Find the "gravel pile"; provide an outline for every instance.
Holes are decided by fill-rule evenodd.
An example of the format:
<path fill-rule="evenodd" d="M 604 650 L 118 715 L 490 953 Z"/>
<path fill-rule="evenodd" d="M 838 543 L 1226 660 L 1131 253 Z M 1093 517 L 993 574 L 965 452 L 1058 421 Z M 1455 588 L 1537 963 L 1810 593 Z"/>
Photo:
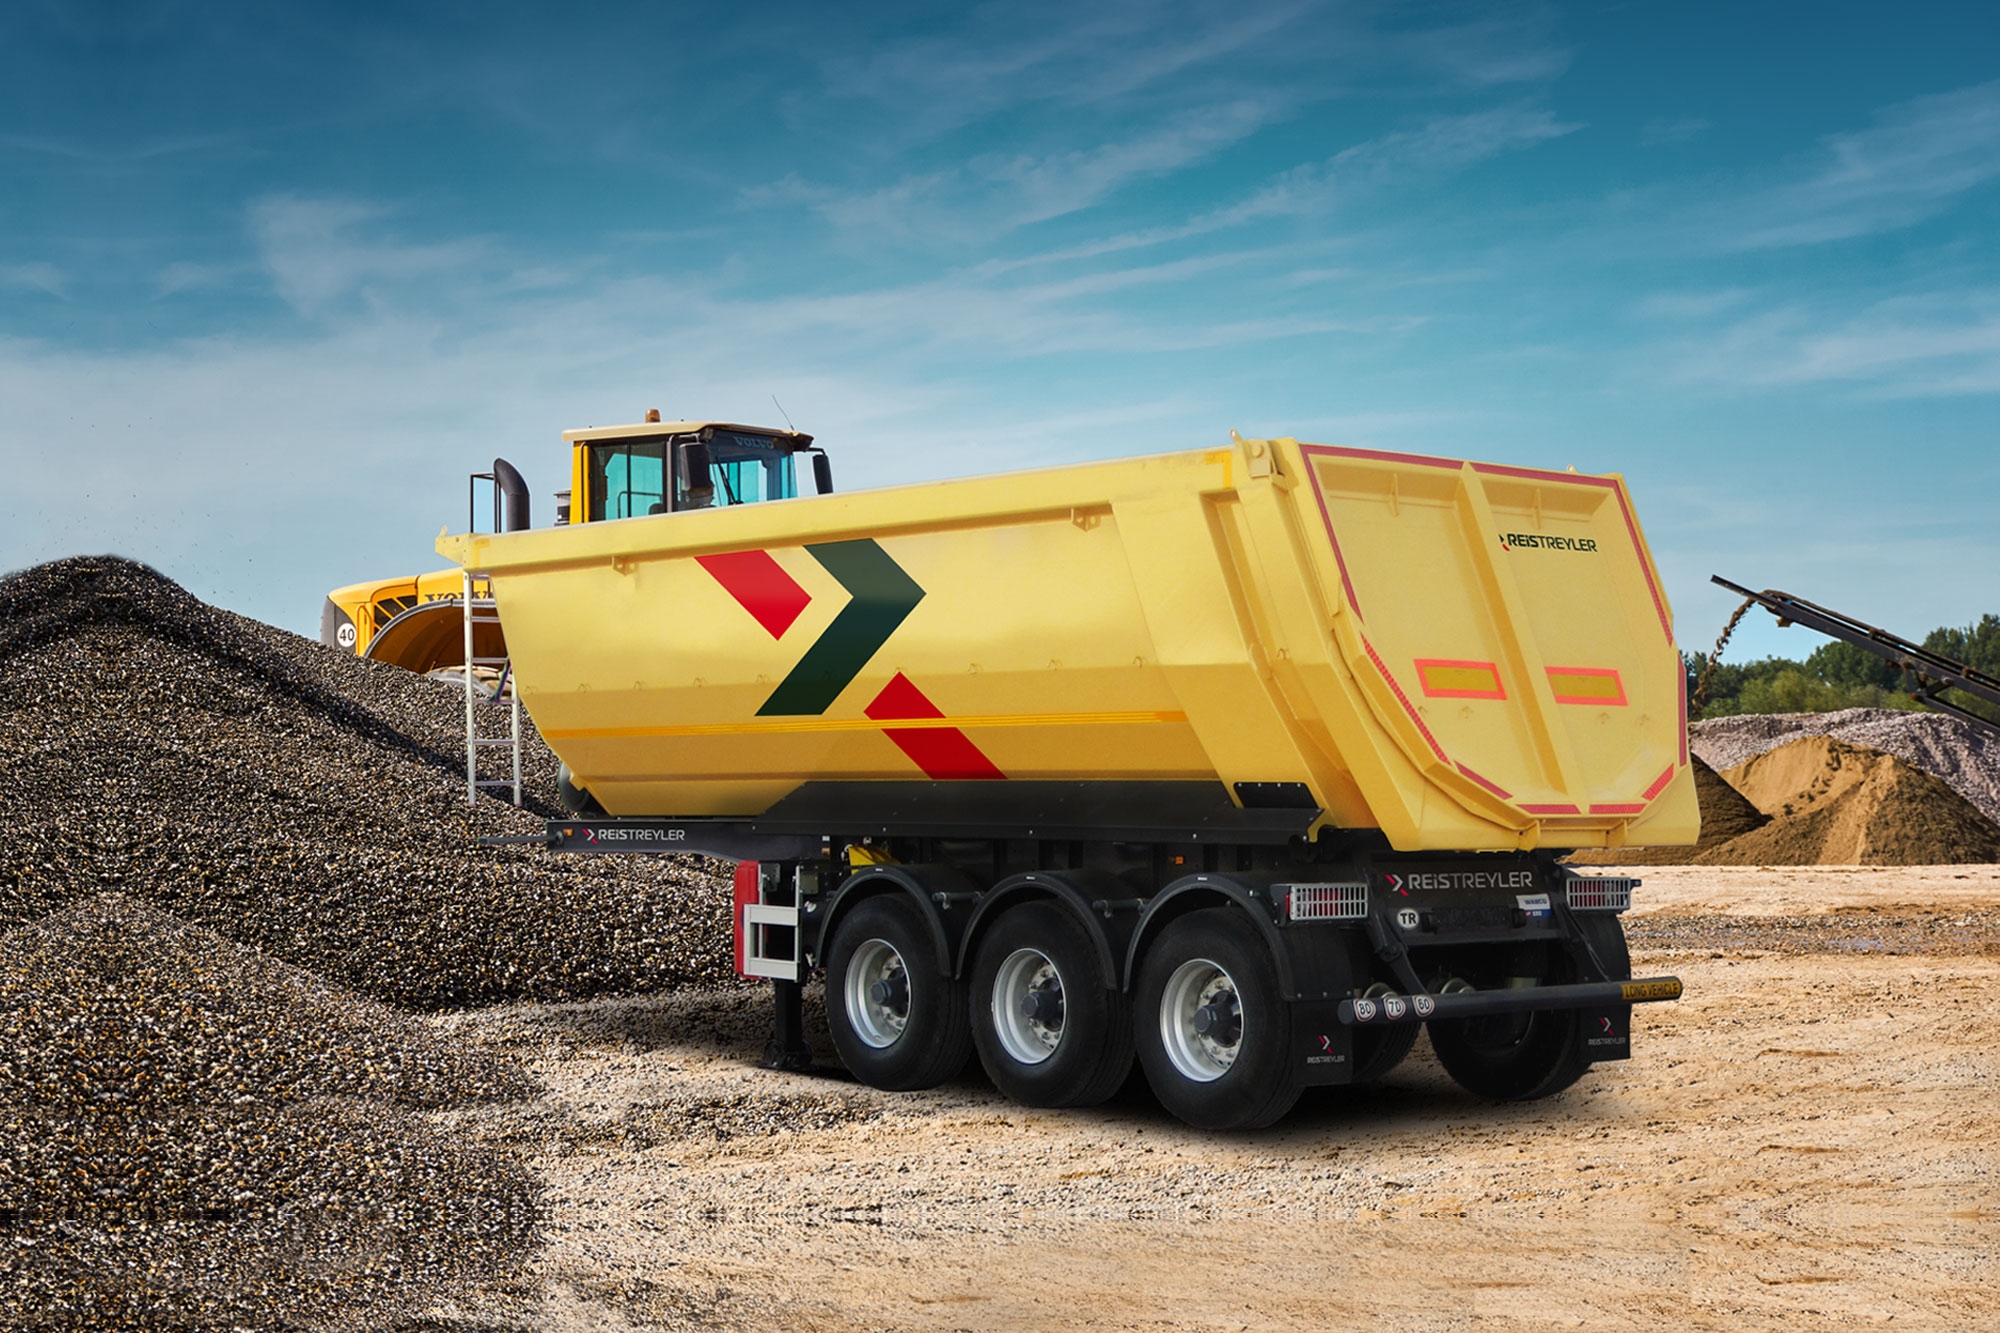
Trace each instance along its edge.
<path fill-rule="evenodd" d="M 491 798 L 470 811 L 464 803 L 461 692 L 405 671 L 344 656 L 314 642 L 208 606 L 147 567 L 108 557 L 59 561 L 0 579 L 0 818 L 10 833 L 0 849 L 0 929 L 33 921 L 110 888 L 146 900 L 182 919 L 317 972 L 340 986 L 413 1008 L 455 1007 L 515 998 L 556 999 L 730 981 L 728 868 L 699 858 L 554 856 L 537 848 L 479 848 L 479 834 L 540 832 L 538 817 Z M 553 757 L 532 733 L 524 753 L 536 811 L 554 814 Z"/>
<path fill-rule="evenodd" d="M 423 1025 L 119 895 L 103 895 L 0 937 L 0 1232 L 0 1326 L 23 1329 L 157 1329 L 376 1328 L 421 1315 L 436 1302 L 505 1283 L 538 1235 L 538 1184 L 511 1156 L 445 1137 L 425 1122 L 424 1111 L 526 1095 L 532 1086 L 515 1068 L 443 1043 Z"/>
<path fill-rule="evenodd" d="M 2000 823 L 2000 737 L 1946 714 L 1860 708 L 1821 714 L 1742 715 L 1695 722 L 1689 727 L 1691 748 L 1717 770 L 1729 770 L 1773 748 L 1809 735 L 1825 735 L 1852 744 L 1888 753 L 1950 785 L 1990 820 Z"/>

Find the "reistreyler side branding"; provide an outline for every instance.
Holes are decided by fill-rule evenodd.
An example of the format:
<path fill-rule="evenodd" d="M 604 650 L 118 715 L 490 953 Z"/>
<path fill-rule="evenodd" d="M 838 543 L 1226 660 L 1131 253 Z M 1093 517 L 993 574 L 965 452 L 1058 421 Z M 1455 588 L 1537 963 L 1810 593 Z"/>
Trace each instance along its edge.
<path fill-rule="evenodd" d="M 1578 538 L 1538 534 L 1505 533 L 1500 535 L 1503 548 L 1508 550 L 1533 549 L 1595 553 L 1598 548 L 1594 538 Z"/>

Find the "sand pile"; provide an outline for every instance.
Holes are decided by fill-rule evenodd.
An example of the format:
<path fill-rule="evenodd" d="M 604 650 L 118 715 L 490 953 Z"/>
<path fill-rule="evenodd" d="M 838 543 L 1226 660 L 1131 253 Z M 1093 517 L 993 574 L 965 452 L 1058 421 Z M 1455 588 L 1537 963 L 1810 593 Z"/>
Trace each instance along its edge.
<path fill-rule="evenodd" d="M 0 928 L 25 923 L 110 887 L 146 900 L 188 921 L 318 972 L 339 985 L 404 1005 L 440 1008 L 517 997 L 549 999 L 729 981 L 729 887 L 722 866 L 693 858 L 556 857 L 538 849 L 480 849 L 477 834 L 540 832 L 540 819 L 494 800 L 464 806 L 461 692 L 397 669 L 342 656 L 318 644 L 208 606 L 153 571 L 124 560 L 97 558 L 60 561 L 0 579 L 0 824 Z M 552 813 L 553 756 L 531 735 L 526 759 L 541 809 Z"/>
<path fill-rule="evenodd" d="M 1893 756 L 1819 735 L 1808 735 L 1768 750 L 1719 775 L 1694 759 L 1703 824 L 1700 842 L 1693 847 L 1656 847 L 1621 853 L 1579 853 L 1575 859 L 1602 864 L 1806 865 L 1812 864 L 1915 865 L 2000 862 L 2000 829 L 1947 783 Z"/>
<path fill-rule="evenodd" d="M 1767 751 L 1805 736 L 1822 735 L 1897 756 L 1909 765 L 1944 780 L 1990 820 L 2000 823 L 2000 737 L 1952 716 L 1936 713 L 1862 708 L 1822 714 L 1743 715 L 1696 722 L 1690 725 L 1690 746 L 1718 770 L 1730 770 Z"/>
<path fill-rule="evenodd" d="M 525 1094 L 531 1087 L 515 1069 L 444 1045 L 422 1025 L 118 895 L 105 895 L 0 937 L 0 1326 L 12 1328 L 374 1328 L 421 1313 L 435 1301 L 501 1282 L 533 1243 L 540 1218 L 534 1179 L 508 1158 L 449 1140 L 425 1123 L 423 1110 Z"/>
<path fill-rule="evenodd" d="M 1788 742 L 1726 772 L 1729 783 L 1773 818 L 1768 825 L 1731 841 L 1703 859 L 1710 864 L 1848 864 L 1871 865 L 1953 864 L 2000 861 L 2000 829 L 1945 782 L 1893 756 L 1819 735 Z"/>

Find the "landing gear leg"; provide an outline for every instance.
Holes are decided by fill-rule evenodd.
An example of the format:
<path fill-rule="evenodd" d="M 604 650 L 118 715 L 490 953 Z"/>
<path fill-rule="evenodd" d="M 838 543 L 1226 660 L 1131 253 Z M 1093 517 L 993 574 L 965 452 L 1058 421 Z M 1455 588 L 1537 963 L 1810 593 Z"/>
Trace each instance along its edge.
<path fill-rule="evenodd" d="M 803 1035 L 802 984 L 797 981 L 778 979 L 773 981 L 774 1015 L 774 1032 L 764 1051 L 761 1067 L 797 1072 L 810 1071 L 813 1067 L 813 1054 Z"/>

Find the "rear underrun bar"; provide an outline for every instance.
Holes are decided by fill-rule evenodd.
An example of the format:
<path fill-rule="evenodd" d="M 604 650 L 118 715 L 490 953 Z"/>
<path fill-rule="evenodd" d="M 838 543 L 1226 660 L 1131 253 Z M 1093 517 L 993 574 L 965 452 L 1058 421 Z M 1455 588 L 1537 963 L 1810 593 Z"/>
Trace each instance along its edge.
<path fill-rule="evenodd" d="M 1584 983 L 1475 991 L 1467 990 L 1441 994 L 1384 995 L 1341 1001 L 1336 1009 L 1338 1021 L 1347 1026 L 1374 1026 L 1552 1010 L 1591 1009 L 1628 1004 L 1678 1000 L 1684 991 L 1679 978 L 1667 976 L 1620 982 Z"/>

